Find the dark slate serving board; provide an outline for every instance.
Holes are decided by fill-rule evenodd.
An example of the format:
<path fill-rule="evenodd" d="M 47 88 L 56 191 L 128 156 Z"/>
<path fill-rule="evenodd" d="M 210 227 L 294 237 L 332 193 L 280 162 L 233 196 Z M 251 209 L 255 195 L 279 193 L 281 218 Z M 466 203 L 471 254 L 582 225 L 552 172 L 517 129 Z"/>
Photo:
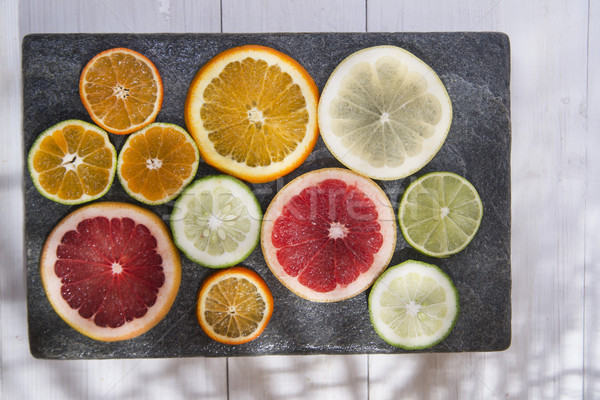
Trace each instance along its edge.
<path fill-rule="evenodd" d="M 453 104 L 454 116 L 448 138 L 435 158 L 415 176 L 434 171 L 451 171 L 464 176 L 477 188 L 483 201 L 484 215 L 479 232 L 465 251 L 446 259 L 429 259 L 410 248 L 399 233 L 396 250 L 390 266 L 409 258 L 437 264 L 454 280 L 460 295 L 460 315 L 453 331 L 446 340 L 425 352 L 499 351 L 508 348 L 511 340 L 511 287 L 510 238 L 511 216 L 510 180 L 510 53 L 508 36 L 497 33 L 308 33 L 302 34 L 100 34 L 30 35 L 23 39 L 24 152 L 26 156 L 36 137 L 47 128 L 65 119 L 80 119 L 91 122 L 79 98 L 78 83 L 82 68 L 97 52 L 114 47 L 129 47 L 149 57 L 160 71 L 164 86 L 164 102 L 156 121 L 173 123 L 184 127 L 183 108 L 188 86 L 199 68 L 219 52 L 238 45 L 259 44 L 273 47 L 295 58 L 311 74 L 320 90 L 337 64 L 353 52 L 369 46 L 388 44 L 403 47 L 433 67 L 445 84 Z M 38 271 L 40 254 L 45 239 L 53 227 L 75 207 L 54 203 L 38 194 L 24 166 L 26 267 L 29 340 L 34 357 L 56 359 L 139 358 L 297 354 L 404 353 L 380 339 L 371 326 L 367 306 L 368 291 L 348 300 L 330 304 L 314 303 L 299 298 L 283 287 L 266 266 L 259 246 L 243 264 L 259 273 L 274 293 L 275 307 L 271 321 L 262 335 L 253 342 L 236 346 L 223 345 L 207 338 L 196 321 L 194 308 L 196 293 L 201 283 L 212 270 L 196 265 L 182 256 L 182 285 L 171 311 L 154 329 L 139 337 L 125 342 L 101 343 L 83 336 L 64 323 L 53 310 L 44 293 Z M 264 211 L 277 190 L 292 179 L 307 171 L 324 167 L 341 167 L 319 140 L 313 152 L 302 166 L 286 177 L 270 183 L 251 185 Z M 388 195 L 396 209 L 400 196 L 414 176 L 396 181 L 378 182 Z M 102 200 L 134 202 L 116 181 Z M 167 220 L 174 204 L 147 207 Z M 218 172 L 201 162 L 197 177 Z M 125 138 L 111 134 L 111 139 L 119 152 Z"/>

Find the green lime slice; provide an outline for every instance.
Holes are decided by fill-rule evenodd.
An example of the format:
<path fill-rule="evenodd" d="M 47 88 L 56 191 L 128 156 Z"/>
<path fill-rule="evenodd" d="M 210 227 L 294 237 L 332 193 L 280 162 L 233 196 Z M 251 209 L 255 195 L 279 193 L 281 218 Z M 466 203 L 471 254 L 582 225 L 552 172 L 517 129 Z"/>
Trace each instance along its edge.
<path fill-rule="evenodd" d="M 474 186 L 464 178 L 456 174 L 448 172 L 435 172 L 423 176 L 409 185 L 401 200 L 398 213 L 399 224 L 404 237 L 409 244 L 420 252 L 432 257 L 447 257 L 464 249 L 471 241 L 479 228 L 483 213 L 483 208 L 481 200 Z"/>
<path fill-rule="evenodd" d="M 459 311 L 459 299 L 458 292 L 451 279 L 437 266 L 417 261 L 408 260 L 385 271 L 374 284 L 370 293 L 368 301 L 370 317 L 373 326 L 378 335 L 385 341 L 394 346 L 409 350 L 422 349 L 434 346 L 448 336 L 455 324 Z"/>
<path fill-rule="evenodd" d="M 227 175 L 217 175 L 203 178 L 194 182 L 184 190 L 176 202 L 171 218 L 171 226 L 175 244 L 191 260 L 201 265 L 212 268 L 223 268 L 235 265 L 247 258 L 257 245 L 259 240 L 262 212 L 257 199 L 250 189 L 242 181 Z"/>

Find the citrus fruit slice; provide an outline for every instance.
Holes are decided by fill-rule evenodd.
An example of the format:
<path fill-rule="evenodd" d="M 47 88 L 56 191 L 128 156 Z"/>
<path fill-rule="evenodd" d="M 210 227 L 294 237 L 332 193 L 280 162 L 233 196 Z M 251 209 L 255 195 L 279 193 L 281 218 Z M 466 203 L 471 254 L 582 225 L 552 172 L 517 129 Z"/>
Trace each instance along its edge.
<path fill-rule="evenodd" d="M 66 120 L 47 129 L 37 138 L 28 154 L 28 166 L 34 185 L 41 194 L 49 199 L 65 204 L 78 204 L 98 199 L 108 191 L 114 179 L 117 161 L 116 151 L 109 139 L 107 133 L 95 125 L 79 120 Z"/>
<path fill-rule="evenodd" d="M 330 76 L 322 92 L 318 112 L 321 135 L 327 147 L 338 160 L 349 168 L 374 179 L 389 180 L 403 178 L 416 172 L 432 159 L 445 141 L 452 119 L 452 105 L 444 85 L 434 71 L 417 57 L 405 50 L 394 46 L 377 46 L 358 51 L 341 62 Z"/>
<path fill-rule="evenodd" d="M 355 296 L 368 288 L 387 266 L 394 252 L 396 241 L 396 230 L 395 215 L 389 200 L 380 187 L 369 179 L 348 170 L 335 168 L 327 168 L 309 172 L 295 179 L 278 192 L 267 209 L 263 220 L 261 242 L 264 256 L 268 266 L 281 283 L 297 295 L 308 300 L 322 302 L 340 301 Z"/>
<path fill-rule="evenodd" d="M 47 296 L 53 308 L 64 321 L 80 333 L 99 341 L 117 341 L 129 339 L 145 333 L 157 324 L 167 314 L 173 303 L 180 285 L 181 267 L 179 254 L 164 223 L 154 214 L 140 207 L 125 203 L 101 202 L 82 207 L 67 215 L 52 231 L 46 241 L 42 253 L 40 265 L 41 280 Z"/>
<path fill-rule="evenodd" d="M 246 343 L 257 338 L 265 329 L 271 317 L 273 310 L 273 297 L 266 284 L 258 274 L 246 268 L 240 267 L 233 267 L 211 274 L 203 283 L 198 293 L 196 313 L 199 324 L 209 337 L 219 342 L 234 345 Z"/>
<path fill-rule="evenodd" d="M 201 265 L 212 268 L 225 268 L 236 264 L 246 259 L 258 244 L 260 232 L 260 224 L 262 213 L 259 203 L 252 191 L 242 181 L 227 175 L 217 175 L 203 178 L 196 181 L 186 188 L 176 202 L 171 217 L 171 226 L 175 242 L 181 251 L 191 260 Z"/>
<path fill-rule="evenodd" d="M 456 174 L 448 172 L 435 172 L 423 176 L 411 183 L 406 190 L 400 202 L 398 214 L 399 224 L 404 237 L 408 243 L 421 253 L 434 257 L 447 257 L 464 249 L 471 241 L 479 228 L 483 213 L 483 208 L 481 200 L 474 186 L 464 178 Z"/>
<path fill-rule="evenodd" d="M 83 69 L 80 79 L 79 88 L 81 101 L 94 122 L 109 132 L 116 134 L 127 134 L 138 130 L 154 121 L 162 106 L 163 94 L 163 87 L 160 75 L 154 64 L 142 54 L 126 48 L 113 48 L 102 52 L 93 57 Z"/>
<path fill-rule="evenodd" d="M 118 158 L 117 173 L 121 184 L 130 195 L 141 202 L 154 205 L 165 203 L 176 198 L 195 176 L 199 162 L 199 154 L 196 144 L 186 131 L 177 125 L 164 123 L 153 123 L 130 135 L 122 148 Z"/>
<path fill-rule="evenodd" d="M 369 295 L 368 304 L 371 321 L 375 330 L 382 339 L 391 345 L 411 350 L 427 348 L 435 345 L 447 337 L 454 327 L 459 311 L 459 297 L 457 289 L 450 278 L 440 269 L 436 266 L 417 261 L 408 260 L 385 271 L 374 284 Z"/>
<path fill-rule="evenodd" d="M 289 173 L 300 165 L 313 149 L 318 137 L 317 116 L 318 90 L 312 78 L 300 64 L 288 56 L 268 47 L 249 45 L 230 49 L 217 55 L 201 68 L 195 77 L 189 89 L 185 105 L 185 120 L 188 129 L 198 144 L 202 157 L 206 162 L 219 170 L 253 183 L 271 181 Z"/>

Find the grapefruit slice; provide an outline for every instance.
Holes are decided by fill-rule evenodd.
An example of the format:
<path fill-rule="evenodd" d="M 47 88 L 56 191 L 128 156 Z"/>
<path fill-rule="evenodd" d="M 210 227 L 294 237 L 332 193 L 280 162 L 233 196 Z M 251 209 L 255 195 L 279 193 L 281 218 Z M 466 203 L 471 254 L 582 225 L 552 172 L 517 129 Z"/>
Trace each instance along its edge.
<path fill-rule="evenodd" d="M 93 339 L 103 341 L 117 341 L 129 339 L 145 333 L 153 327 L 166 315 L 173 303 L 179 287 L 181 274 L 180 258 L 164 223 L 154 214 L 140 207 L 124 203 L 105 202 L 92 204 L 78 209 L 67 216 L 56 226 L 47 239 L 41 256 L 40 269 L 41 280 L 47 296 L 54 309 L 63 320 L 77 331 Z"/>
<path fill-rule="evenodd" d="M 295 179 L 278 192 L 265 213 L 262 227 L 261 242 L 264 256 L 270 269 L 283 285 L 304 299 L 321 302 L 333 302 L 353 297 L 367 289 L 387 266 L 394 252 L 396 241 L 396 228 L 395 215 L 389 200 L 381 188 L 370 179 L 348 170 L 336 168 L 326 168 L 307 173 Z"/>

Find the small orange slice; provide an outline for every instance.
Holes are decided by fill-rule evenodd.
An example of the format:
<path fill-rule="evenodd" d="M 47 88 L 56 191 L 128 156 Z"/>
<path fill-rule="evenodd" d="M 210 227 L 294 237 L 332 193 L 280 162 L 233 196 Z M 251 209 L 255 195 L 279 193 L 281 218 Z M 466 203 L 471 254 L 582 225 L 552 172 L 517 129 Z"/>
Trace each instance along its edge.
<path fill-rule="evenodd" d="M 82 72 L 79 86 L 81 101 L 94 122 L 109 132 L 116 134 L 128 134 L 140 129 L 154 121 L 162 105 L 163 95 L 163 87 L 161 78 L 155 65 L 146 57 L 139 53 L 126 48 L 114 48 L 102 52 L 93 57 L 85 67 Z"/>
<path fill-rule="evenodd" d="M 65 204 L 78 204 L 98 199 L 108 191 L 114 178 L 117 161 L 116 152 L 114 147 L 109 140 L 107 133 L 95 125 L 79 120 L 66 120 L 47 129 L 37 138 L 29 152 L 28 159 L 28 166 L 34 185 L 41 194 L 51 200 Z"/>
<path fill-rule="evenodd" d="M 273 309 L 273 297 L 266 284 L 258 274 L 244 267 L 232 267 L 213 274 L 204 282 L 198 293 L 197 300 L 197 317 L 200 325 L 207 335 L 213 339 L 222 343 L 234 345 L 248 342 L 257 338 L 265 329 L 271 317 Z"/>
<path fill-rule="evenodd" d="M 199 153 L 196 144 L 186 131 L 177 125 L 164 123 L 153 123 L 129 136 L 119 155 L 117 171 L 121 184 L 130 195 L 140 201 L 147 204 L 162 204 L 175 198 L 191 181 L 195 176 L 199 162 Z"/>
<path fill-rule="evenodd" d="M 248 45 L 230 49 L 214 57 L 197 73 L 189 89 L 185 106 L 185 119 L 188 130 L 197 142 L 203 159 L 215 168 L 244 180 L 255 183 L 271 181 L 289 173 L 300 165 L 313 149 L 318 137 L 317 112 L 318 90 L 312 78 L 300 64 L 288 56 L 271 48 L 254 45 Z"/>

